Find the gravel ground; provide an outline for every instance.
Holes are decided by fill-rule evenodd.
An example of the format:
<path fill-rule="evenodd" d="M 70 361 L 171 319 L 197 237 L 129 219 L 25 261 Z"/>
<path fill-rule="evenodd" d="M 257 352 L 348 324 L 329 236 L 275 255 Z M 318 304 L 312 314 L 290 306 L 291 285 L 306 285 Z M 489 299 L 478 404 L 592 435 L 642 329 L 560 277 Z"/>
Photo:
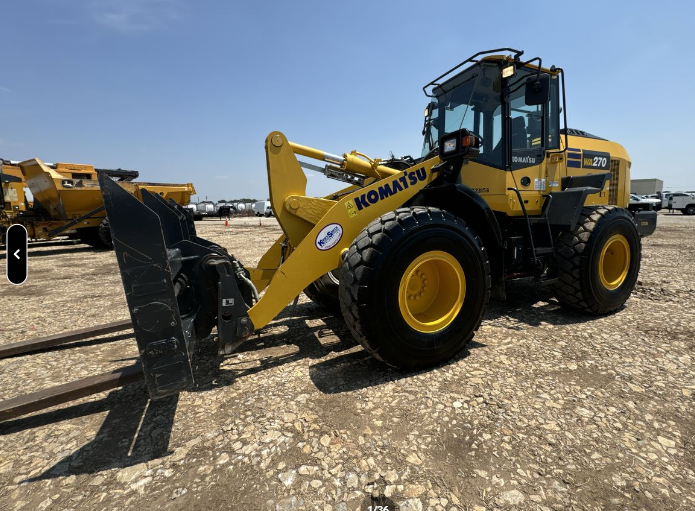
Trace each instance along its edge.
<path fill-rule="evenodd" d="M 606 317 L 588 318 L 561 310 L 545 289 L 521 282 L 512 284 L 507 302 L 493 302 L 469 349 L 442 367 L 416 373 L 393 372 L 369 357 L 351 338 L 341 319 L 329 316 L 303 297 L 231 357 L 216 359 L 212 342 L 200 343 L 196 390 L 150 404 L 143 384 L 138 383 L 0 425 L 0 509 L 208 509 L 349 511 L 388 499 L 402 510 L 573 509 L 695 509 L 695 422 L 693 418 L 695 303 L 695 217 L 661 214 L 656 234 L 645 240 L 640 284 L 622 311 Z M 114 254 L 62 242 L 30 247 L 30 276 L 19 289 L 0 282 L 2 344 L 128 318 Z M 127 333 L 33 355 L 0 360 L 0 400 L 131 364 L 138 351 Z M 199 223 L 199 233 L 225 246 L 247 264 L 254 264 L 280 232 L 275 219 L 240 219 L 227 228 L 216 220 Z"/>

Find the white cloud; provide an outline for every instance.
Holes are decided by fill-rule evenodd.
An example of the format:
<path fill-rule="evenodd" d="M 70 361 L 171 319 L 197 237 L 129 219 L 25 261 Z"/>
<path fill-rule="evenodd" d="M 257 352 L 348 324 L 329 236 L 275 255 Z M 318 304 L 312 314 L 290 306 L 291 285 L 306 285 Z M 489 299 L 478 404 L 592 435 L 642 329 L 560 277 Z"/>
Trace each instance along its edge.
<path fill-rule="evenodd" d="M 92 18 L 96 23 L 117 31 L 130 33 L 151 31 L 163 28 L 182 17 L 183 6 L 180 0 L 99 0 L 89 4 L 90 13 Z"/>
<path fill-rule="evenodd" d="M 25 145 L 24 144 L 14 141 L 3 138 L 0 138 L 0 147 L 5 148 L 22 147 Z"/>

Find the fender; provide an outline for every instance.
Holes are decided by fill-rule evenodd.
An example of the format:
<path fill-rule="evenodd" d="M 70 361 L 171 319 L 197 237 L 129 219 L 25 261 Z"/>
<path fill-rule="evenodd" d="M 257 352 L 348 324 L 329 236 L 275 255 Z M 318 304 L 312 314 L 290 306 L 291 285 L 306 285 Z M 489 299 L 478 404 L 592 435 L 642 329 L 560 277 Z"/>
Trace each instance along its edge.
<path fill-rule="evenodd" d="M 501 229 L 494 213 L 485 200 L 474 189 L 462 184 L 444 184 L 437 186 L 439 180 L 435 180 L 403 206 L 432 206 L 448 211 L 465 220 L 483 240 L 488 248 L 492 249 L 491 244 L 501 248 L 503 244 Z"/>
<path fill-rule="evenodd" d="M 555 230 L 566 230 L 573 231 L 577 224 L 588 195 L 599 193 L 603 190 L 606 180 L 610 178 L 611 173 L 604 173 L 600 174 L 592 174 L 580 176 L 570 176 L 562 178 L 562 191 L 556 191 L 549 194 L 552 198 L 547 211 L 547 217 L 550 224 Z"/>
<path fill-rule="evenodd" d="M 502 233 L 496 216 L 485 200 L 473 189 L 463 184 L 443 183 L 439 178 L 431 183 L 404 205 L 405 207 L 416 206 L 432 206 L 445 210 L 464 220 L 467 224 L 471 226 L 482 241 L 488 256 L 491 268 L 492 284 L 492 297 L 498 299 L 505 299 L 505 294 L 503 240 Z"/>

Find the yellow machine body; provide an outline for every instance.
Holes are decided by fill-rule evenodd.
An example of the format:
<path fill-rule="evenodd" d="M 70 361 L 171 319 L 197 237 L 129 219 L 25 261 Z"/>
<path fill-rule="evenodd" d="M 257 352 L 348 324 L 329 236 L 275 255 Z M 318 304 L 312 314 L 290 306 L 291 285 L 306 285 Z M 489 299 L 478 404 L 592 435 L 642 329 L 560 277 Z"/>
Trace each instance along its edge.
<path fill-rule="evenodd" d="M 562 177 L 588 175 L 597 172 L 589 169 L 567 167 L 568 157 L 563 153 L 544 158 L 540 165 L 512 171 L 493 168 L 473 161 L 469 162 L 461 176 L 460 182 L 472 188 L 482 196 L 493 210 L 511 216 L 522 216 L 523 212 L 516 195 L 510 188 L 518 188 L 525 203 L 526 209 L 529 215 L 540 215 L 545 200 L 544 196 L 553 191 L 561 191 Z M 614 205 L 626 208 L 629 201 L 630 168 L 631 162 L 626 150 L 619 144 L 614 142 L 573 136 L 568 136 L 569 147 L 581 150 L 594 151 L 610 154 L 610 164 L 611 178 L 607 180 L 603 190 L 598 194 L 588 195 L 585 205 Z M 533 189 L 536 182 L 544 183 L 545 187 L 539 190 Z M 526 176 L 530 181 L 530 185 L 522 186 L 522 180 Z M 564 137 L 560 137 L 560 146 L 564 151 Z"/>
<path fill-rule="evenodd" d="M 36 206 L 40 205 L 41 213 L 33 216 L 15 217 L 11 222 L 24 224 L 31 239 L 48 239 L 52 237 L 50 233 L 87 214 L 104 205 L 95 168 L 91 165 L 67 163 L 57 163 L 53 169 L 39 159 L 32 159 L 20 163 L 18 167 L 26 186 L 31 190 Z M 166 199 L 172 199 L 183 207 L 190 202 L 190 197 L 196 193 L 193 184 L 174 184 L 118 181 L 119 185 L 141 200 L 141 190 L 146 189 Z M 99 226 L 106 215 L 103 210 L 79 221 L 68 230 L 61 231 L 60 235 L 73 234 L 76 229 Z"/>
<path fill-rule="evenodd" d="M 284 233 L 261 259 L 258 267 L 251 270 L 251 279 L 259 290 L 269 288 L 259 302 L 249 310 L 249 316 L 258 329 L 267 324 L 311 282 L 342 264 L 341 254 L 348 248 L 357 235 L 370 221 L 401 206 L 433 180 L 432 168 L 443 162 L 436 156 L 401 172 L 379 165 L 379 160 L 371 160 L 355 151 L 337 158 L 323 151 L 288 141 L 282 133 L 274 132 L 267 137 L 265 146 L 271 204 Z M 549 192 L 561 190 L 563 178 L 595 174 L 603 171 L 591 169 L 591 161 L 582 161 L 585 153 L 610 154 L 610 176 L 601 192 L 586 196 L 585 205 L 614 205 L 625 208 L 629 202 L 630 160 L 626 151 L 620 144 L 602 139 L 568 135 L 559 137 L 559 149 L 546 151 L 540 164 L 512 171 L 495 168 L 470 160 L 460 172 L 459 182 L 472 188 L 484 199 L 492 211 L 511 217 L 521 217 L 524 213 L 514 188 L 519 189 L 528 216 L 540 216 Z M 335 193 L 336 198 L 314 198 L 306 196 L 306 179 L 296 155 L 332 162 L 339 158 L 342 170 L 370 178 L 364 188 L 350 187 Z M 317 245 L 320 235 L 331 226 L 340 226 L 341 237 L 329 251 L 321 250 Z M 509 60 L 501 56 L 492 56 L 482 60 Z M 543 72 L 557 77 L 557 72 L 542 68 Z M 396 185 L 396 193 L 392 193 L 395 183 L 408 183 L 407 187 Z M 287 253 L 283 253 L 282 244 L 287 238 Z"/>
<path fill-rule="evenodd" d="M 19 211 L 26 211 L 26 205 L 24 188 L 26 185 L 21 170 L 18 166 L 3 164 L 1 169 L 0 180 L 4 202 L 3 213 L 5 223 L 9 219 L 14 217 Z"/>

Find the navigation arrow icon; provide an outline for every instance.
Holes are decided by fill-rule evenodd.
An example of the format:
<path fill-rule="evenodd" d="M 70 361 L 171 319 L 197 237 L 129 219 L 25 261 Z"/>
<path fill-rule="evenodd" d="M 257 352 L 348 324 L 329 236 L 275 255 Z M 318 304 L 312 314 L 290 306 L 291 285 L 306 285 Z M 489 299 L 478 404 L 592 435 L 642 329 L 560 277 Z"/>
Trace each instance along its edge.
<path fill-rule="evenodd" d="M 6 275 L 9 282 L 14 285 L 19 285 L 25 282 L 28 275 L 28 237 L 26 229 L 22 224 L 12 224 L 7 230 L 5 235 L 6 263 Z"/>

